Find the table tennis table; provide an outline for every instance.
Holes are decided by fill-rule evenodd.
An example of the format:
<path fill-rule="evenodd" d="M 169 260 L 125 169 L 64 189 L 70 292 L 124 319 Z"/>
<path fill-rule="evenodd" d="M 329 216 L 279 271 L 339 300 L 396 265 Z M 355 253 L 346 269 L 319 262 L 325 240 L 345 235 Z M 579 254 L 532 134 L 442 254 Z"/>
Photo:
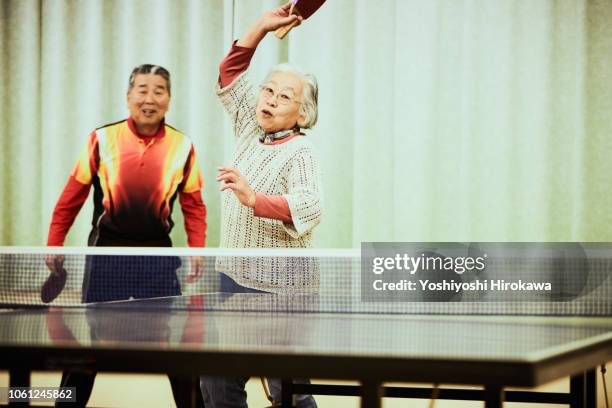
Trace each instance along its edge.
<path fill-rule="evenodd" d="M 524 401 L 563 403 L 574 407 L 596 408 L 596 367 L 612 359 L 612 319 L 608 317 L 491 316 L 477 315 L 432 315 L 368 311 L 359 300 L 351 296 L 206 293 L 173 297 L 112 302 L 72 307 L 17 308 L 0 312 L 0 369 L 9 370 L 11 387 L 29 386 L 31 370 L 94 369 L 98 371 L 144 373 L 171 373 L 192 378 L 196 393 L 199 376 L 261 376 L 282 378 L 283 407 L 291 406 L 291 395 L 297 393 L 360 395 L 362 407 L 381 407 L 381 397 L 431 398 L 434 392 L 438 399 L 483 400 L 488 408 L 501 407 L 504 401 Z M 539 393 L 528 391 L 505 391 L 506 387 L 535 387 L 570 376 L 570 393 Z M 483 390 L 384 387 L 387 382 L 483 385 Z M 333 380 L 356 380 L 361 385 L 293 384 L 289 378 L 311 378 Z"/>

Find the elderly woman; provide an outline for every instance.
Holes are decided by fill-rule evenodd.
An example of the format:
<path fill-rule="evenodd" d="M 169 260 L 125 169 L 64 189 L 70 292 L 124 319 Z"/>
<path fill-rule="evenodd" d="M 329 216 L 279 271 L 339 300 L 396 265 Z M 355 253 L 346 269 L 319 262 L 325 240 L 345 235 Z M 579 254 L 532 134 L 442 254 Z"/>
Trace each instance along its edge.
<path fill-rule="evenodd" d="M 241 39 L 234 43 L 229 53 L 220 65 L 218 96 L 229 114 L 233 125 L 236 141 L 232 166 L 220 167 L 217 180 L 221 182 L 222 202 L 221 247 L 310 248 L 313 228 L 320 222 L 321 210 L 320 177 L 312 145 L 301 129 L 311 128 L 317 122 L 317 104 L 318 86 L 314 77 L 286 64 L 273 68 L 259 89 L 254 89 L 246 74 L 246 70 L 257 46 L 267 33 L 295 21 L 298 17 L 289 15 L 290 4 L 263 14 Z M 313 293 L 319 290 L 319 269 L 316 260 L 304 258 L 281 258 L 252 257 L 237 258 L 225 257 L 218 258 L 216 268 L 221 278 L 221 291 L 230 293 L 263 292 L 282 294 Z M 221 378 L 203 377 L 201 383 L 206 407 L 246 407 L 245 383 L 249 378 Z M 298 396 L 297 407 L 317 407 L 312 396 Z M 275 401 L 280 401 L 280 380 L 269 380 L 270 388 Z"/>
<path fill-rule="evenodd" d="M 222 203 L 221 247 L 303 248 L 311 246 L 312 230 L 320 222 L 321 208 L 320 179 L 312 145 L 301 129 L 311 128 L 316 123 L 318 86 L 315 77 L 285 64 L 273 68 L 259 89 L 255 91 L 245 72 L 256 47 L 266 34 L 298 18 L 288 15 L 289 4 L 278 9 L 265 13 L 245 35 L 235 43 L 220 67 L 218 96 L 230 115 L 236 138 L 236 145 L 231 166 L 220 167 L 217 180 L 221 182 Z M 317 265 L 303 261 L 298 275 L 292 267 L 276 267 L 273 274 L 267 260 L 260 258 L 240 259 L 222 258 L 217 263 L 217 271 L 222 273 L 222 289 L 231 292 L 249 289 L 274 293 L 311 293 L 318 291 L 319 271 Z"/>

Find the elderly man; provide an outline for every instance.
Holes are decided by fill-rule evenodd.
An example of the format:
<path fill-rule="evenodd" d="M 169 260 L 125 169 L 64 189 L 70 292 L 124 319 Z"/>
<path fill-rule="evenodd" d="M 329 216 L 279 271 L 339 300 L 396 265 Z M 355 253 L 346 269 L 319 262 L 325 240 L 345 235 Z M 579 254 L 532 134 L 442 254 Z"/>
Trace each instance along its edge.
<path fill-rule="evenodd" d="M 320 181 L 318 165 L 312 144 L 301 130 L 311 128 L 317 121 L 318 86 L 315 77 L 289 65 L 283 64 L 273 68 L 256 94 L 245 72 L 257 46 L 267 33 L 295 21 L 298 17 L 289 15 L 290 4 L 263 14 L 245 35 L 236 42 L 220 66 L 218 96 L 229 114 L 234 128 L 236 143 L 232 165 L 220 167 L 217 180 L 221 182 L 222 201 L 221 247 L 305 248 L 311 246 L 313 229 L 319 224 L 322 211 Z M 219 257 L 215 268 L 220 274 L 220 290 L 227 293 L 263 292 L 287 295 L 317 293 L 319 286 L 319 268 L 316 259 L 298 258 L 292 260 L 256 257 Z M 202 377 L 201 384 L 206 408 L 246 407 L 245 383 L 249 378 Z M 300 395 L 296 405 L 301 408 L 317 406 L 311 395 Z M 280 380 L 269 380 L 270 387 L 274 401 L 280 401 Z"/>
<path fill-rule="evenodd" d="M 184 223 L 189 245 L 193 247 L 204 247 L 206 235 L 206 209 L 201 197 L 202 181 L 191 139 L 165 123 L 165 115 L 170 104 L 171 85 L 169 72 L 161 66 L 146 64 L 135 67 L 130 76 L 127 97 L 130 118 L 95 129 L 89 136 L 86 144 L 54 209 L 47 242 L 48 246 L 62 246 L 69 229 L 94 185 L 94 212 L 88 244 L 92 246 L 121 246 L 168 247 L 172 245 L 169 233 L 174 225 L 170 214 L 177 195 L 184 215 Z M 87 266 L 83 286 L 83 302 L 94 302 L 177 295 L 181 293 L 176 271 L 180 264 L 179 258 L 161 256 L 135 257 L 109 256 L 92 256 L 87 258 Z M 68 372 L 63 375 L 62 386 L 77 386 L 77 404 L 85 406 L 93 386 L 95 372 L 82 373 Z M 190 388 L 180 379 L 170 377 L 177 406 L 189 405 Z M 54 275 L 62 273 L 63 256 L 51 255 L 45 260 Z M 193 259 L 188 281 L 195 281 L 202 272 L 204 262 L 200 259 Z"/>

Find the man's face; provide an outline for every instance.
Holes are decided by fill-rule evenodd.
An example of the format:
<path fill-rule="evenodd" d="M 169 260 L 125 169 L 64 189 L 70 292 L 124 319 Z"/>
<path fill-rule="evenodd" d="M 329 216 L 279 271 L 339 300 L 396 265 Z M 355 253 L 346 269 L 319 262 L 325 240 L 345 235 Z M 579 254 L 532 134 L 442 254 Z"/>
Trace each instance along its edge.
<path fill-rule="evenodd" d="M 259 125 L 263 128 L 266 133 L 270 133 L 285 129 L 292 129 L 296 124 L 302 125 L 304 118 L 300 113 L 300 106 L 302 102 L 303 82 L 299 77 L 291 73 L 283 72 L 275 72 L 270 76 L 265 84 L 261 88 L 256 110 L 256 114 Z"/>
<path fill-rule="evenodd" d="M 147 74 L 137 74 L 134 79 L 134 86 L 128 91 L 127 98 L 127 102 L 130 114 L 139 130 L 143 128 L 154 128 L 158 126 L 165 116 L 169 106 L 170 98 L 166 81 L 161 75 Z"/>

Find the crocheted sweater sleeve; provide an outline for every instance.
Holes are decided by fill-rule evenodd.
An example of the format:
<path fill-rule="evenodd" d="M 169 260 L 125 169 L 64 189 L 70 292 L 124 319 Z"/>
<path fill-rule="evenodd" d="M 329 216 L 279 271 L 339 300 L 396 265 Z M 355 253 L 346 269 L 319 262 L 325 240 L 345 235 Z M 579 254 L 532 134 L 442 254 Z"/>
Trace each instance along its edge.
<path fill-rule="evenodd" d="M 253 86 L 248 77 L 248 71 L 244 71 L 228 85 L 222 89 L 217 83 L 216 90 L 219 99 L 229 115 L 233 127 L 234 133 L 239 143 L 247 142 L 258 134 L 259 127 L 256 116 L 256 97 L 253 90 Z"/>
<path fill-rule="evenodd" d="M 309 232 L 320 223 L 322 210 L 322 197 L 320 187 L 320 175 L 315 155 L 312 148 L 306 146 L 297 151 L 289 163 L 289 169 L 287 183 L 288 193 L 283 194 L 288 203 L 290 210 L 293 223 L 283 223 L 285 231 L 293 238 L 298 238 Z"/>

